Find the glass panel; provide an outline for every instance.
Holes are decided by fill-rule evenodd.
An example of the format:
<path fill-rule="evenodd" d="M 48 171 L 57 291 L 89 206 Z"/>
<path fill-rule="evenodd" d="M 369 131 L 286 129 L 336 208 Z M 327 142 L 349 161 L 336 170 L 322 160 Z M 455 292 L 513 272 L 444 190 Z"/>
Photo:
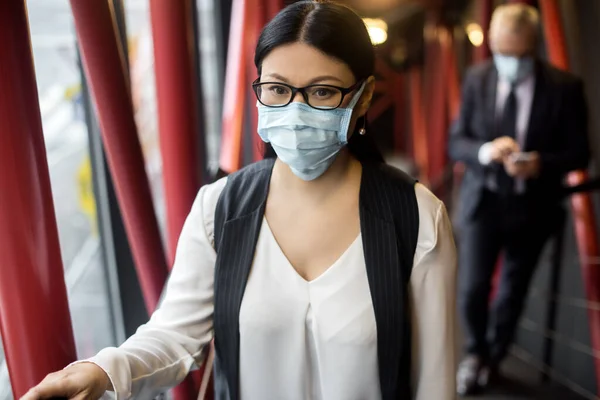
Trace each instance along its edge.
<path fill-rule="evenodd" d="M 81 75 L 77 55 L 75 30 L 68 0 L 28 0 L 29 19 L 48 161 L 69 301 L 78 354 L 80 358 L 90 357 L 102 348 L 114 344 L 114 335 L 105 269 L 100 249 L 101 242 L 98 234 L 87 133 L 81 101 Z"/>
<path fill-rule="evenodd" d="M 96 225 L 96 213 L 86 128 L 82 112 L 80 82 L 81 75 L 77 57 L 76 42 L 72 15 L 68 0 L 28 0 L 30 26 L 48 161 L 65 275 L 78 354 L 80 358 L 90 357 L 103 347 L 114 344 L 113 322 L 111 316 L 104 266 L 100 250 L 101 245 Z"/>
<path fill-rule="evenodd" d="M 8 372 L 8 368 L 4 356 L 2 342 L 0 339 L 0 400 L 10 400 L 13 398 L 12 393 L 10 381 Z"/>
<path fill-rule="evenodd" d="M 160 151 L 158 127 L 153 45 L 148 1 L 136 0 L 126 0 L 124 4 L 129 55 L 133 101 L 139 138 L 144 154 L 147 172 L 153 196 L 153 202 L 163 237 L 166 233 L 166 225 L 165 203 L 162 178 L 162 161 Z"/>
<path fill-rule="evenodd" d="M 124 5 L 126 15 L 133 97 L 139 134 L 146 158 L 147 170 L 154 195 L 155 207 L 162 227 L 164 225 L 164 200 L 162 188 L 160 150 L 158 142 L 158 128 L 152 35 L 148 1 L 138 0 L 125 0 Z M 218 167 L 218 159 L 221 122 L 221 109 L 223 85 L 223 72 L 219 60 L 220 55 L 215 8 L 215 0 L 196 0 L 198 28 L 197 44 L 201 59 L 201 79 L 203 95 L 200 103 L 203 107 L 206 144 L 207 158 L 205 166 L 215 172 Z"/>
<path fill-rule="evenodd" d="M 100 250 L 101 242 L 97 232 L 95 201 L 92 189 L 92 180 L 87 135 L 81 104 L 80 77 L 73 20 L 68 0 L 27 0 L 31 36 L 47 155 L 67 289 L 78 355 L 81 359 L 90 357 L 103 347 L 114 345 L 113 324 L 105 276 L 105 270 Z M 8 371 L 3 354 L 0 348 L 0 400 L 12 399 Z"/>
<path fill-rule="evenodd" d="M 200 65 L 203 96 L 202 103 L 204 110 L 206 137 L 206 146 L 208 167 L 214 172 L 218 169 L 222 109 L 224 69 L 220 60 L 222 56 L 222 41 L 218 33 L 219 21 L 216 9 L 218 0 L 197 0 L 198 18 L 198 42 L 200 50 Z"/>

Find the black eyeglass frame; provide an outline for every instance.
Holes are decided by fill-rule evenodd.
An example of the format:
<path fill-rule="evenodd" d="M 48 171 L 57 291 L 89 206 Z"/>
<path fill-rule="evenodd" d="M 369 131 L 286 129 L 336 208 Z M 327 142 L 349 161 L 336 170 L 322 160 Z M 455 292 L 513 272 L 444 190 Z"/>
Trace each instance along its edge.
<path fill-rule="evenodd" d="M 341 105 L 347 95 L 354 91 L 362 85 L 364 81 L 362 80 L 347 88 L 332 85 L 322 84 L 314 84 L 299 88 L 293 86 L 282 82 L 273 82 L 269 81 L 265 82 L 260 82 L 260 78 L 258 78 L 251 84 L 256 97 L 260 104 L 270 108 L 281 108 L 287 106 L 293 102 L 298 92 L 302 94 L 306 104 L 312 108 L 325 111 L 338 109 Z M 318 107 L 312 106 L 309 102 L 306 90 L 316 87 L 338 89 L 342 95 L 339 104 L 335 107 Z M 266 84 L 279 85 L 289 88 L 292 92 L 290 99 L 286 104 L 278 105 L 269 105 L 265 104 L 260 100 L 260 96 L 257 90 L 263 85 L 268 85 Z"/>

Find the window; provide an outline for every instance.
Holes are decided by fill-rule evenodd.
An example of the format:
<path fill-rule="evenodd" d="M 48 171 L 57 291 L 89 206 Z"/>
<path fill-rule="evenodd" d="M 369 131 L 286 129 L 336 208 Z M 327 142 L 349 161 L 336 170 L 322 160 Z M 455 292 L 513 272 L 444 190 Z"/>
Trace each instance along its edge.
<path fill-rule="evenodd" d="M 92 356 L 101 348 L 115 344 L 105 271 L 100 249 L 101 243 L 98 233 L 88 142 L 88 134 L 83 115 L 81 89 L 81 73 L 78 60 L 75 31 L 70 6 L 68 0 L 56 0 L 50 1 L 28 0 L 28 8 L 32 43 L 46 148 L 66 282 L 78 356 L 84 358 Z"/>

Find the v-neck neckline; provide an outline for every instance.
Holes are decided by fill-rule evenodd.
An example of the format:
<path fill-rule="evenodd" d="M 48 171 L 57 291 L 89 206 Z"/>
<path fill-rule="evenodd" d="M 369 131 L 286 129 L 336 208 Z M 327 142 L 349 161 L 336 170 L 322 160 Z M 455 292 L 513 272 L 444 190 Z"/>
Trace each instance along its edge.
<path fill-rule="evenodd" d="M 271 229 L 268 220 L 263 216 L 263 225 L 271 243 L 275 247 L 277 252 L 285 262 L 286 268 L 294 275 L 296 279 L 300 279 L 304 284 L 310 285 L 315 284 L 325 278 L 324 277 L 333 273 L 338 269 L 340 264 L 342 264 L 344 260 L 351 251 L 362 239 L 362 235 L 361 231 L 357 236 L 338 258 L 321 273 L 315 278 L 311 280 L 308 280 L 299 273 L 291 262 L 281 247 Z"/>

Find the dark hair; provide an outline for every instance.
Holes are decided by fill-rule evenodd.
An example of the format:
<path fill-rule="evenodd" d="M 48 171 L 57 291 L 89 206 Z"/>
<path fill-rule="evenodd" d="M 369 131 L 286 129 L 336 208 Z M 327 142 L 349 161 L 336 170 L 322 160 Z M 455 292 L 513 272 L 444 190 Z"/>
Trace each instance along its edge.
<path fill-rule="evenodd" d="M 255 53 L 255 64 L 260 76 L 263 61 L 270 52 L 280 46 L 297 42 L 302 42 L 314 47 L 327 55 L 335 58 L 345 63 L 353 73 L 357 81 L 365 80 L 374 74 L 375 64 L 375 52 L 367 30 L 361 18 L 348 7 L 325 0 L 306 0 L 292 4 L 285 8 L 272 20 L 264 27 L 259 38 Z M 348 149 L 359 161 L 383 162 L 383 158 L 371 135 L 361 135 L 357 132 L 366 122 L 366 117 L 362 117 L 357 121 L 355 130 L 348 141 Z M 269 144 L 265 149 L 265 157 L 273 157 L 276 155 Z"/>

